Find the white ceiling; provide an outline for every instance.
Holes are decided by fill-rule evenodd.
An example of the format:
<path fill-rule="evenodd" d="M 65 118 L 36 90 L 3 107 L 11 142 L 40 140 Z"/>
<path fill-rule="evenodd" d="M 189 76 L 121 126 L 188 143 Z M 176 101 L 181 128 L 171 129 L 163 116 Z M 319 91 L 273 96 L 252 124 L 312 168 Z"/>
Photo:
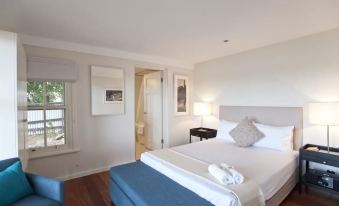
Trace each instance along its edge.
<path fill-rule="evenodd" d="M 0 29 L 8 30 L 30 35 L 54 39 L 136 53 L 176 59 L 191 64 L 252 49 L 339 27 L 339 0 L 0 0 Z M 223 43 L 223 39 L 229 39 L 230 43 Z"/>

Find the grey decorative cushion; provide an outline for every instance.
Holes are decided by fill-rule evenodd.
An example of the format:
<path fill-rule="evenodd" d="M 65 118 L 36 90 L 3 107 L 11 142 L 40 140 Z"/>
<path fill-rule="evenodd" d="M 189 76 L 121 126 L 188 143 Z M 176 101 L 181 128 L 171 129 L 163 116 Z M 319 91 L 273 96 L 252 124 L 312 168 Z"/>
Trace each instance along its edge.
<path fill-rule="evenodd" d="M 229 132 L 229 133 L 234 140 L 237 145 L 241 147 L 248 147 L 252 145 L 259 140 L 265 136 L 262 132 L 258 130 L 254 124 L 246 117 L 246 118 L 241 121 L 236 127 Z"/>

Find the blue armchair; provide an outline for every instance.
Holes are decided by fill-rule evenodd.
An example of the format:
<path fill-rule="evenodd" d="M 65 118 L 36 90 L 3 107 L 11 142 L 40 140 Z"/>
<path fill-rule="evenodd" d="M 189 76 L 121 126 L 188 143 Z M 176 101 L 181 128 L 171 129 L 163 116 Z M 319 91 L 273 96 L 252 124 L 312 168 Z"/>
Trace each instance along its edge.
<path fill-rule="evenodd" d="M 34 193 L 26 197 L 15 202 L 12 206 L 65 206 L 64 197 L 64 182 L 54 179 L 42 176 L 35 175 L 26 173 L 26 176 L 33 189 Z M 17 158 L 8 159 L 0 161 L 0 171 L 2 171 L 13 164 L 20 160 Z"/>

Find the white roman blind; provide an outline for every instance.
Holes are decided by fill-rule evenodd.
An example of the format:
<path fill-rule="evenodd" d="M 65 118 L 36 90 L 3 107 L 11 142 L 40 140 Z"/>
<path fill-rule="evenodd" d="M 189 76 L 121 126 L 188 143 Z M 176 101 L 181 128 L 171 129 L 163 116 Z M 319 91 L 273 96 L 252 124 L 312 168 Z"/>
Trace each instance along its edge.
<path fill-rule="evenodd" d="M 75 62 L 71 61 L 72 60 L 60 59 L 40 57 L 28 57 L 27 72 L 27 78 L 30 80 L 57 81 L 72 82 L 76 81 L 77 77 L 77 73 L 76 69 Z"/>

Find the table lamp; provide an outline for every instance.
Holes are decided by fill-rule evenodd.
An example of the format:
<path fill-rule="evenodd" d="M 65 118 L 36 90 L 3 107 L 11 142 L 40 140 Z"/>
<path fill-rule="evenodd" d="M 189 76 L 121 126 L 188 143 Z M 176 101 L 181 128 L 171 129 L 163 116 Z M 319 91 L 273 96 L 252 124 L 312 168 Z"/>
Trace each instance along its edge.
<path fill-rule="evenodd" d="M 211 113 L 211 105 L 210 103 L 202 102 L 195 102 L 193 108 L 194 106 L 193 111 L 194 109 L 194 115 L 197 115 L 201 116 L 201 127 L 203 127 L 203 116 L 206 115 L 210 115 Z"/>
<path fill-rule="evenodd" d="M 328 153 L 330 152 L 329 141 L 329 134 L 330 126 L 335 126 L 339 125 L 339 102 L 320 102 L 318 103 L 310 103 L 309 106 L 309 122 L 312 124 L 318 125 L 322 125 L 327 127 L 327 141 Z"/>

